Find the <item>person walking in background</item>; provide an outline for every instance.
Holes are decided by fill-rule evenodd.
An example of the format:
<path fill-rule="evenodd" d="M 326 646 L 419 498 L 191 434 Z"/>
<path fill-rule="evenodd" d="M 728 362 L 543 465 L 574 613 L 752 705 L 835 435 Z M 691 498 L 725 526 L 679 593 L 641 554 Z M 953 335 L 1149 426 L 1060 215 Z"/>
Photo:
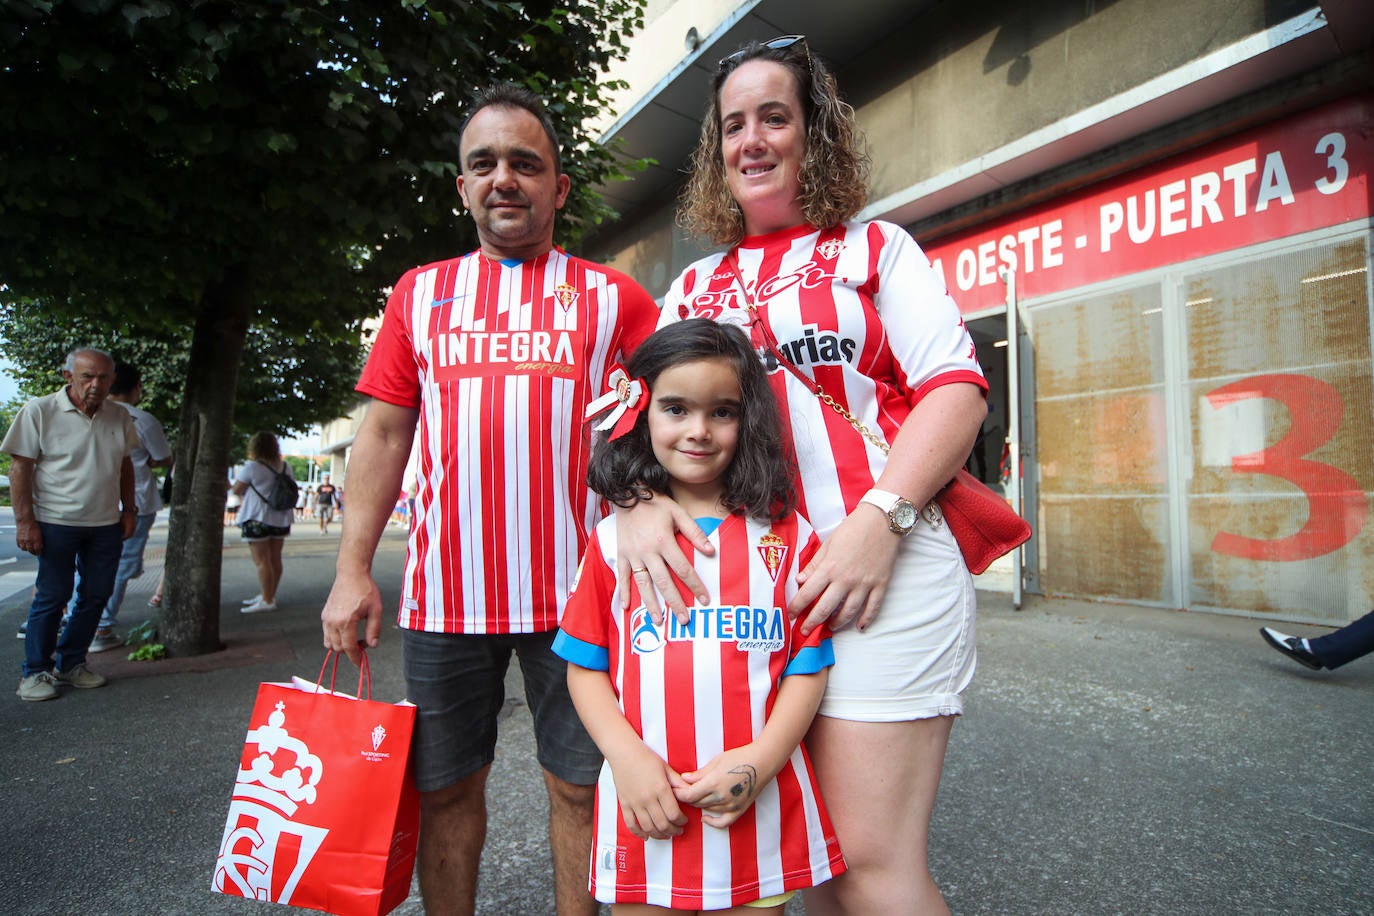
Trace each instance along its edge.
<path fill-rule="evenodd" d="M 162 425 L 154 416 L 136 407 L 143 395 L 140 370 L 131 365 L 116 361 L 109 399 L 131 415 L 140 441 L 130 456 L 134 474 L 137 514 L 134 534 L 124 540 L 111 594 L 102 612 L 89 652 L 99 653 L 124 645 L 124 639 L 116 631 L 118 616 L 130 580 L 141 576 L 144 570 L 143 559 L 150 532 L 162 503 L 158 485 L 152 469 L 172 466 L 172 453 Z M 77 598 L 74 594 L 70 609 L 75 610 Z M 76 589 L 79 595 L 80 572 Z"/>
<path fill-rule="evenodd" d="M 18 548 L 38 557 L 36 583 L 26 625 L 25 654 L 17 695 L 27 702 L 58 698 L 60 684 L 86 689 L 104 686 L 108 679 L 86 668 L 87 654 L 114 585 L 122 541 L 132 536 L 136 527 L 135 475 L 130 455 L 140 444 L 133 418 L 125 410 L 105 404 L 114 378 L 114 361 L 108 354 L 91 348 L 69 352 L 62 373 L 68 384 L 56 393 L 30 400 L 20 408 L 0 447 L 12 457 L 10 479 Z M 75 605 L 65 629 L 61 625 L 62 613 L 72 595 L 78 569 L 82 575 Z"/>
<path fill-rule="evenodd" d="M 232 478 L 226 482 L 226 497 L 224 521 L 225 527 L 237 524 L 237 516 L 242 502 L 242 498 L 240 494 L 234 491 Z"/>
<path fill-rule="evenodd" d="M 1323 636 L 1308 638 L 1291 636 L 1267 626 L 1259 629 L 1263 638 L 1272 648 L 1294 661 L 1311 669 L 1335 669 L 1374 651 L 1374 610 L 1362 617 Z"/>
<path fill-rule="evenodd" d="M 360 623 L 367 646 L 376 646 L 382 629 L 382 600 L 371 570 L 374 555 L 395 504 L 419 423 L 422 463 L 399 616 L 408 697 L 418 707 L 412 764 L 421 804 L 418 874 L 426 910 L 432 914 L 473 914 L 486 824 L 485 786 L 495 751 L 505 674 L 512 652 L 519 658 L 548 798 L 556 912 L 565 916 L 599 911 L 586 886 L 594 794 L 602 757 L 578 720 L 567 691 L 567 664 L 550 649 L 582 550 L 603 512 L 585 485 L 587 442 L 580 420 L 612 361 L 626 356 L 651 331 L 658 309 L 645 291 L 622 274 L 569 255 L 553 245 L 555 215 L 570 191 L 553 125 L 539 98 L 521 88 L 502 84 L 477 95 L 459 132 L 459 195 L 476 226 L 480 250 L 412 270 L 396 282 L 357 390 L 372 398 L 351 450 L 349 488 L 334 585 L 321 616 L 325 646 L 360 660 Z M 455 360 L 452 346 L 480 347 Z"/>
<path fill-rule="evenodd" d="M 315 509 L 321 534 L 327 533 L 328 526 L 333 519 L 336 510 L 338 493 L 337 489 L 331 482 L 331 474 L 325 473 L 320 484 L 315 492 Z"/>
<path fill-rule="evenodd" d="M 245 600 L 241 613 L 256 613 L 277 610 L 277 593 L 283 574 L 282 552 L 284 539 L 289 536 L 294 511 L 292 507 L 274 508 L 269 502 L 278 474 L 287 474 L 294 480 L 294 473 L 289 463 L 282 457 L 277 437 L 269 431 L 259 431 L 249 439 L 248 460 L 238 470 L 232 491 L 243 499 L 237 517 L 242 539 L 248 543 L 260 585 L 259 594 Z"/>
<path fill-rule="evenodd" d="M 714 556 L 693 558 L 698 576 L 711 581 L 717 604 L 693 609 L 686 624 L 657 627 L 633 592 L 628 613 L 616 599 L 615 519 L 602 520 L 595 531 L 553 649 L 569 662 L 569 688 L 582 721 L 607 758 L 597 790 L 597 835 L 591 859 L 591 889 L 600 902 L 660 907 L 780 916 L 790 896 L 844 871 L 844 862 L 801 743 L 819 705 L 833 658 L 827 626 L 801 634 L 802 620 L 788 621 L 785 608 L 797 589 L 796 575 L 819 547 L 819 539 L 794 508 L 793 470 L 775 400 L 756 353 L 738 328 L 693 319 L 656 331 L 634 352 L 623 379 L 613 378 L 620 395 L 593 452 L 588 478 L 591 489 L 617 506 L 668 493 L 719 546 Z M 674 741 L 677 732 L 696 740 Z"/>
<path fill-rule="evenodd" d="M 866 199 L 867 168 L 851 107 L 841 99 L 831 70 L 799 34 L 748 44 L 719 62 L 679 213 L 685 229 L 725 247 L 688 267 L 669 288 L 659 323 L 700 316 L 748 327 L 787 417 L 800 472 L 800 504 L 823 544 L 805 571 L 789 610 L 806 615 L 806 629 L 829 620 L 836 658 L 824 699 L 806 741 L 849 868 L 845 874 L 805 893 L 807 914 L 944 913 L 946 906 L 928 868 L 928 831 L 949 736 L 974 670 L 976 592 L 957 545 L 931 501 L 963 465 L 986 414 L 984 378 L 970 337 L 942 278 L 907 232 L 892 223 L 853 221 Z M 653 583 L 675 613 L 683 613 L 674 574 L 698 597 L 702 587 L 671 536 L 675 527 L 699 550 L 708 546 L 688 515 L 657 497 L 626 511 L 618 545 L 622 579 Z M 882 778 L 861 778 L 880 762 Z"/>
<path fill-rule="evenodd" d="M 160 576 L 156 587 L 153 594 L 147 601 L 148 606 L 156 608 L 162 605 L 164 596 L 165 576 L 165 568 Z"/>

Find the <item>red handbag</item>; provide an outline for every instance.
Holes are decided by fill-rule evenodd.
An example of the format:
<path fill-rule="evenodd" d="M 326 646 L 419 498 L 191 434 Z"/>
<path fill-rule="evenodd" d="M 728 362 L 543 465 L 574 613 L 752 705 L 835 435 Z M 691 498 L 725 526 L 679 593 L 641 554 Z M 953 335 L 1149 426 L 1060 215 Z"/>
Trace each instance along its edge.
<path fill-rule="evenodd" d="M 1011 508 L 1005 499 L 965 470 L 961 468 L 952 480 L 934 497 L 972 574 L 981 574 L 997 559 L 1028 540 L 1032 534 L 1029 524 Z"/>
<path fill-rule="evenodd" d="M 219 893 L 310 908 L 344 916 L 382 916 L 407 899 L 416 854 L 419 820 L 418 797 L 407 765 L 416 709 L 410 703 L 390 704 L 363 697 L 364 680 L 370 695 L 370 674 L 364 654 L 357 698 L 321 687 L 324 670 L 316 684 L 295 677 L 291 683 L 264 683 L 259 686 L 211 886 Z"/>

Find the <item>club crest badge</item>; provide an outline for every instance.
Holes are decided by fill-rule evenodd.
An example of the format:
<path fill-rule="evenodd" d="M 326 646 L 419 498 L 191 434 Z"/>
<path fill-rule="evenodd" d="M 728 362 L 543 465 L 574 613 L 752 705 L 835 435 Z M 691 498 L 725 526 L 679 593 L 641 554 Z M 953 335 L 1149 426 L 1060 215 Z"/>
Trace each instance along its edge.
<path fill-rule="evenodd" d="M 566 283 L 560 283 L 556 288 L 554 292 L 554 296 L 565 312 L 571 310 L 576 303 L 580 295 L 576 288 Z"/>
<path fill-rule="evenodd" d="M 836 239 L 829 239 L 817 246 L 817 251 L 824 260 L 832 260 L 838 256 L 844 249 L 844 244 Z"/>
<path fill-rule="evenodd" d="M 756 548 L 772 579 L 776 582 L 789 549 L 783 539 L 770 531 L 761 537 Z"/>

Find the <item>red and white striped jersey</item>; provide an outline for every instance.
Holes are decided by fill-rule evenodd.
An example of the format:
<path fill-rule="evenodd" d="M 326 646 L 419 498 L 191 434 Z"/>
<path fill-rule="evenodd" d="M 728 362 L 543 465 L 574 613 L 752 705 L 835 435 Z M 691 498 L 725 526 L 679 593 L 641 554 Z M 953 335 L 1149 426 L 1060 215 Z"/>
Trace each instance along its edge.
<path fill-rule="evenodd" d="M 785 606 L 797 589 L 795 577 L 820 545 L 808 522 L 795 514 L 770 526 L 738 515 L 728 516 L 710 536 L 717 549 L 716 557 L 697 556 L 685 538 L 678 542 L 718 605 L 692 608 L 692 621 L 684 627 L 671 615 L 658 627 L 633 593 L 630 612 L 621 611 L 616 596 L 615 519 L 608 519 L 597 526 L 553 650 L 575 665 L 608 672 L 625 717 L 649 747 L 678 772 L 696 770 L 727 749 L 746 745 L 760 733 L 785 675 L 815 673 L 834 663 L 829 633 L 824 626 L 802 638 L 799 620 L 789 622 Z M 689 821 L 682 835 L 668 840 L 639 840 L 625 826 L 608 763 L 599 778 L 590 887 L 600 902 L 641 902 L 682 909 L 719 909 L 818 884 L 844 871 L 845 866 L 804 749 L 799 747 L 740 819 L 726 829 L 703 825 L 698 808 L 684 807 Z"/>
<path fill-rule="evenodd" d="M 849 222 L 823 231 L 805 225 L 762 236 L 745 238 L 737 248 L 739 271 L 755 304 L 773 332 L 784 355 L 889 444 L 915 404 L 932 389 L 953 382 L 970 382 L 988 390 L 971 338 L 942 278 L 907 232 L 894 224 Z M 829 535 L 873 485 L 885 466 L 886 456 L 770 356 L 762 355 L 795 447 L 804 499 L 799 507 L 823 538 Z M 722 252 L 695 262 L 675 280 L 666 297 L 659 325 L 690 317 L 704 317 L 748 327 L 750 319 L 740 285 Z M 762 354 L 763 340 L 756 329 L 752 338 Z"/>
<path fill-rule="evenodd" d="M 621 360 L 651 332 L 658 313 L 653 299 L 625 275 L 556 250 L 528 261 L 495 261 L 477 252 L 411 270 L 397 283 L 389 299 L 380 330 L 356 390 L 390 403 L 419 409 L 418 486 L 400 609 L 399 626 L 424 631 L 475 634 L 532 633 L 555 629 L 591 530 L 603 514 L 600 501 L 585 485 L 590 440 L 582 421 L 585 405 L 601 392 L 610 362 Z"/>

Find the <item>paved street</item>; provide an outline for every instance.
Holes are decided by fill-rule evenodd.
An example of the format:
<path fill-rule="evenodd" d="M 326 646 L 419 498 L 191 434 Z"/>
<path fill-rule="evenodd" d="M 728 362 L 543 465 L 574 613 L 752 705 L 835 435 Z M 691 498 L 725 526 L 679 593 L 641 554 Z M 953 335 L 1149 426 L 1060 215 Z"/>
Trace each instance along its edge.
<path fill-rule="evenodd" d="M 1333 673 L 1307 672 L 1262 645 L 1255 620 L 1043 599 L 1012 612 L 1004 593 L 980 592 L 979 667 L 964 718 L 956 725 L 932 832 L 932 865 L 955 914 L 1153 914 L 1374 913 L 1374 788 L 1371 782 L 1374 657 Z M 22 703 L 10 693 L 0 700 L 0 806 L 11 825 L 0 840 L 0 897 L 8 914 L 171 914 L 289 912 L 281 907 L 216 896 L 208 889 L 244 732 L 258 682 L 315 675 L 320 661 L 318 611 L 330 584 L 338 527 L 325 537 L 305 522 L 288 541 L 279 613 L 242 616 L 237 601 L 256 590 L 250 559 L 233 531 L 227 531 L 221 628 L 229 648 L 217 656 L 135 664 L 116 651 L 92 657 L 92 666 L 114 679 L 105 689 L 72 693 L 48 703 Z M 543 790 L 533 760 L 528 715 L 514 675 L 491 789 L 491 819 L 480 904 L 482 914 L 542 915 L 552 910 L 543 836 Z M 27 610 L 27 586 L 0 600 L 1 660 L 17 681 L 23 644 L 11 636 Z M 373 661 L 378 699 L 402 698 L 398 638 L 390 626 Z M 388 529 L 376 567 L 387 604 L 395 605 L 404 544 L 400 529 Z M 123 618 L 132 625 L 145 617 L 167 532 L 155 527 L 148 572 L 132 592 Z M 397 912 L 422 913 L 417 894 Z"/>
<path fill-rule="evenodd" d="M 19 549 L 15 540 L 15 530 L 12 508 L 0 506 L 0 601 L 15 592 L 28 589 L 32 585 L 36 568 L 36 561 L 32 556 Z"/>

